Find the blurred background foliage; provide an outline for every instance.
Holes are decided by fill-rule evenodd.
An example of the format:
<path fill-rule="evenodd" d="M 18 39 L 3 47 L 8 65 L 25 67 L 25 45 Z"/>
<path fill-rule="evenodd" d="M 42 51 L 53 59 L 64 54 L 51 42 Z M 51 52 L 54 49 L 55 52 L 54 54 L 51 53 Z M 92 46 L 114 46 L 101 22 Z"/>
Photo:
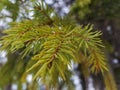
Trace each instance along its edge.
<path fill-rule="evenodd" d="M 79 24 L 85 25 L 91 23 L 89 24 L 94 24 L 94 28 L 98 30 L 102 31 L 103 35 L 100 37 L 103 39 L 104 43 L 106 46 L 105 50 L 107 58 L 109 63 L 110 69 L 113 75 L 109 77 L 114 78 L 113 79 L 113 83 L 115 78 L 115 82 L 117 85 L 117 89 L 119 90 L 120 88 L 120 40 L 119 42 L 120 36 L 120 0 L 45 0 L 45 1 L 49 6 L 54 8 L 57 13 L 62 17 L 67 15 L 68 19 L 72 18 Z M 29 75 L 24 74 L 24 70 L 26 69 L 26 66 L 30 57 L 31 56 L 27 56 L 23 61 L 23 63 L 20 62 L 19 57 L 19 51 L 12 54 L 10 54 L 6 55 L 7 59 L 7 62 L 5 63 L 2 62 L 2 53 L 1 55 L 0 62 L 1 60 L 0 67 L 1 65 L 0 74 L 0 78 L 3 78 L 4 82 L 0 82 L 0 89 L 3 90 L 14 90 L 10 88 L 15 84 L 19 85 L 18 86 L 18 90 L 22 90 L 20 89 L 27 90 L 37 90 L 38 84 L 39 83 L 32 82 L 34 83 L 30 83 L 29 79 L 26 80 L 25 78 L 31 76 Z M 2 31 L 2 30 L 10 27 L 8 23 L 11 22 L 17 21 L 18 22 L 22 20 L 28 19 L 32 19 L 33 17 L 32 16 L 34 12 L 32 11 L 33 7 L 32 3 L 37 0 L 1 0 L 0 3 L 0 36 L 3 36 Z M 89 83 L 88 79 L 85 78 L 84 75 L 80 74 L 80 72 L 84 72 L 85 67 L 81 65 L 77 65 L 74 69 L 74 70 L 81 81 L 81 85 L 83 90 L 89 90 L 88 87 L 88 83 Z M 102 78 L 100 74 L 96 75 L 91 75 L 91 77 L 93 81 L 93 86 L 95 90 L 104 90 L 103 78 Z M 61 90 L 64 86 L 63 82 L 58 86 L 57 90 Z M 40 84 L 40 82 L 39 82 L 41 90 L 45 89 L 44 85 Z M 113 90 L 111 86 L 111 89 L 107 89 L 109 90 Z M 109 82 L 112 83 L 112 81 Z"/>

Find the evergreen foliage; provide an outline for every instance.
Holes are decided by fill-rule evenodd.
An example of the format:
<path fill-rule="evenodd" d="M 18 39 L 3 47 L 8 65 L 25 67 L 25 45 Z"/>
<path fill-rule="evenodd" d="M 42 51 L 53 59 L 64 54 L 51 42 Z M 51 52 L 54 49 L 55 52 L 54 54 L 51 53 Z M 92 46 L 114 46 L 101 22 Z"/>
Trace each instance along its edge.
<path fill-rule="evenodd" d="M 33 19 L 24 20 L 20 22 L 13 22 L 10 24 L 11 28 L 4 31 L 5 36 L 3 36 L 0 40 L 0 45 L 1 45 L 0 49 L 1 51 L 5 51 L 8 53 L 8 62 L 1 68 L 0 69 L 0 76 L 1 80 L 0 83 L 0 87 L 4 87 L 6 85 L 10 83 L 17 83 L 18 87 L 19 90 L 21 90 L 22 84 L 23 82 L 27 83 L 26 78 L 28 74 L 32 74 L 34 76 L 33 78 L 32 85 L 28 86 L 28 90 L 37 90 L 37 85 L 39 81 L 42 81 L 48 89 L 54 88 L 58 86 L 63 82 L 67 83 L 69 89 L 68 90 L 72 89 L 71 84 L 71 76 L 73 75 L 71 63 L 73 62 L 81 65 L 82 69 L 80 72 L 84 75 L 86 79 L 91 73 L 96 75 L 98 74 L 102 74 L 106 88 L 106 90 L 117 90 L 116 87 L 115 83 L 108 66 L 105 55 L 104 50 L 104 46 L 101 39 L 100 38 L 101 32 L 93 29 L 93 25 L 89 25 L 89 24 L 85 26 L 77 25 L 75 21 L 70 18 L 70 15 L 72 15 L 77 12 L 77 14 L 78 18 L 83 19 L 88 13 L 92 18 L 92 15 L 97 15 L 92 13 L 97 10 L 92 8 L 92 6 L 96 5 L 97 1 L 101 2 L 103 1 L 95 0 L 96 1 L 88 0 L 76 0 L 76 1 L 71 9 L 71 12 L 67 15 L 63 17 L 58 16 L 52 8 L 48 7 L 45 3 L 41 2 L 39 3 L 35 3 L 34 8 L 34 12 Z M 13 13 L 12 17 L 14 21 L 15 21 L 18 15 L 19 8 L 18 3 L 19 5 L 19 0 L 16 0 L 16 3 L 14 4 L 9 1 L 9 2 L 5 4 L 8 0 L 2 0 L 3 3 L 0 4 L 0 9 L 2 8 L 2 4 L 8 6 L 7 10 Z M 13 7 L 17 7 L 14 14 L 14 12 Z M 106 3 L 110 1 L 108 0 L 107 0 Z M 110 15 L 112 14 L 114 13 L 110 13 Z M 104 5 L 104 3 L 101 4 Z M 98 13 L 97 16 L 99 16 Z"/>
<path fill-rule="evenodd" d="M 61 80 L 69 83 L 70 82 L 70 78 L 72 73 L 69 67 L 71 67 L 71 62 L 80 63 L 80 64 L 85 63 L 87 68 L 93 73 L 98 74 L 96 73 L 101 73 L 103 74 L 108 71 L 108 69 L 105 56 L 102 50 L 103 46 L 101 39 L 98 37 L 102 34 L 101 33 L 100 31 L 94 31 L 92 25 L 87 25 L 83 27 L 84 26 L 76 25 L 72 20 L 68 22 L 66 21 L 66 17 L 62 18 L 61 18 L 56 14 L 54 13 L 53 9 L 49 8 L 48 7 L 45 3 L 36 3 L 35 6 L 34 15 L 34 19 L 32 20 L 25 20 L 18 23 L 14 22 L 15 23 L 11 23 L 11 28 L 7 30 L 4 31 L 5 36 L 2 37 L 0 41 L 1 47 L 0 49 L 3 50 L 7 51 L 9 53 L 14 53 L 17 51 L 21 52 L 20 59 L 24 59 L 18 62 L 23 62 L 23 60 L 28 56 L 32 57 L 28 60 L 27 65 L 27 68 L 21 73 L 24 74 L 30 73 L 34 76 L 33 80 L 38 80 L 38 79 L 42 80 L 43 83 L 50 87 L 55 87 Z M 15 60 L 11 63 L 16 62 Z M 4 75 L 5 74 L 0 74 L 0 75 Z"/>

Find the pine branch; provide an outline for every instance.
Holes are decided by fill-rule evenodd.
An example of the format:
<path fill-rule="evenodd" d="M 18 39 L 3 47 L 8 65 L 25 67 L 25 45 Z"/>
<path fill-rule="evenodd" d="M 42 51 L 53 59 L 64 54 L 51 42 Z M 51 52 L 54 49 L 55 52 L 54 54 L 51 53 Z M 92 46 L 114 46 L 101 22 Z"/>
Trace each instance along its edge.
<path fill-rule="evenodd" d="M 12 53 L 17 51 L 21 49 L 22 51 L 22 57 L 24 58 L 28 56 L 28 55 L 32 57 L 30 61 L 34 61 L 34 63 L 32 63 L 30 67 L 27 71 L 27 73 L 31 72 L 34 76 L 34 80 L 37 79 L 41 79 L 46 85 L 54 87 L 55 86 L 60 82 L 59 78 L 63 81 L 69 82 L 70 81 L 70 77 L 72 72 L 69 69 L 70 65 L 71 67 L 71 62 L 75 62 L 79 64 L 80 62 L 80 64 L 84 63 L 87 72 L 87 68 L 88 68 L 94 73 L 104 72 L 108 71 L 107 65 L 105 60 L 105 56 L 101 49 L 102 48 L 104 47 L 100 38 L 99 37 L 102 33 L 98 31 L 92 31 L 93 27 L 89 25 L 88 25 L 84 27 L 78 25 L 72 24 L 69 21 L 67 24 L 63 23 L 65 18 L 61 19 L 61 18 L 56 16 L 56 19 L 51 19 L 48 14 L 52 12 L 48 10 L 50 9 L 43 9 L 46 8 L 42 6 L 38 7 L 35 14 L 35 18 L 32 20 L 24 21 L 16 24 L 11 28 L 10 29 L 5 31 L 6 36 L 2 37 L 0 42 L 1 46 L 1 50 L 5 50 Z M 86 73 L 86 71 L 84 75 L 88 75 Z M 82 57 L 79 57 L 79 53 L 80 55 Z M 50 24 L 47 23 L 50 22 Z M 52 27 L 51 25 L 52 22 Z"/>

